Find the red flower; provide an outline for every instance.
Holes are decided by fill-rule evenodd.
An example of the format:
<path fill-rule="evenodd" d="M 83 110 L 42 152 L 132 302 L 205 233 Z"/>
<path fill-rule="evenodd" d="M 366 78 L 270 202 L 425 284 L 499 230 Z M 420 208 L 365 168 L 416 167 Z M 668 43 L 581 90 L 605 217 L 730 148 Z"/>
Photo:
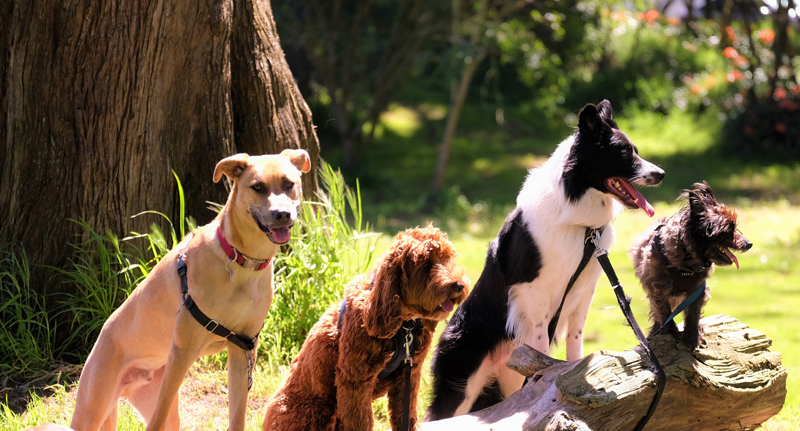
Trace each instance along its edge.
<path fill-rule="evenodd" d="M 736 40 L 736 35 L 734 29 L 730 26 L 729 26 L 724 29 L 729 40 L 732 42 Z"/>
<path fill-rule="evenodd" d="M 785 124 L 779 122 L 775 124 L 775 130 L 782 134 L 786 132 L 787 129 Z"/>
<path fill-rule="evenodd" d="M 652 10 L 647 11 L 644 16 L 645 20 L 646 20 L 652 23 L 653 22 L 660 17 L 660 13 L 658 11 L 654 10 L 650 9 Z"/>
<path fill-rule="evenodd" d="M 726 58 L 734 58 L 739 56 L 739 55 L 736 49 L 732 47 L 728 47 L 724 49 L 723 54 Z"/>
<path fill-rule="evenodd" d="M 674 26 L 678 26 L 680 24 L 680 20 L 679 19 L 674 17 L 671 17 L 667 19 L 668 23 Z"/>
<path fill-rule="evenodd" d="M 775 34 L 774 30 L 770 29 L 764 29 L 759 32 L 759 39 L 764 43 L 772 44 L 775 38 Z"/>
<path fill-rule="evenodd" d="M 734 70 L 726 75 L 729 82 L 734 82 L 742 79 L 743 78 L 743 74 L 738 70 Z"/>
<path fill-rule="evenodd" d="M 783 88 L 776 88 L 773 94 L 773 98 L 777 101 L 778 100 L 785 99 L 787 95 L 787 91 Z"/>

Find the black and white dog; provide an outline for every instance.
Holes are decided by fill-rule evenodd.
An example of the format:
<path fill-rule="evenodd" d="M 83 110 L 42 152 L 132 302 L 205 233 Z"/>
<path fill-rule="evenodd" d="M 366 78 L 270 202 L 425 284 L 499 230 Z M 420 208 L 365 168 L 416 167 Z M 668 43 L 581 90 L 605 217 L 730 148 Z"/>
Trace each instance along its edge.
<path fill-rule="evenodd" d="M 632 183 L 649 186 L 659 184 L 665 174 L 663 170 L 639 157 L 637 149 L 615 123 L 610 103 L 606 99 L 596 106 L 588 103 L 580 113 L 576 133 L 562 142 L 542 166 L 530 171 L 517 200 L 517 207 L 507 218 L 497 237 L 490 244 L 484 269 L 472 292 L 454 314 L 441 337 L 433 359 L 433 381 L 434 397 L 426 420 L 437 420 L 476 411 L 497 403 L 519 389 L 523 383 L 523 377 L 505 366 L 512 350 L 524 342 L 545 354 L 551 345 L 547 327 L 561 302 L 569 280 L 581 262 L 587 228 L 604 228 L 599 243 L 606 250 L 612 243 L 615 233 L 609 223 L 623 208 L 641 208 L 652 218 L 654 210 Z M 567 296 L 555 333 L 555 338 L 566 337 L 567 360 L 574 360 L 583 357 L 583 328 L 601 270 L 595 259 L 590 259 Z"/>

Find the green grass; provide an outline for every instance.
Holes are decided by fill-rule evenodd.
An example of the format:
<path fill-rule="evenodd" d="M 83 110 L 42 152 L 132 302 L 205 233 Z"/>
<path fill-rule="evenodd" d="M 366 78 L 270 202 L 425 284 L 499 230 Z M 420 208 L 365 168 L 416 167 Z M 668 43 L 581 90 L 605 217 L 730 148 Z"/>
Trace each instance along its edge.
<path fill-rule="evenodd" d="M 788 369 L 786 404 L 782 412 L 767 424 L 765 430 L 795 430 L 800 416 L 800 337 L 795 310 L 800 309 L 800 268 L 796 264 L 800 259 L 800 206 L 792 206 L 786 200 L 758 205 L 736 206 L 741 232 L 755 244 L 751 250 L 739 256 L 741 267 L 738 271 L 733 267 L 717 268 L 709 282 L 712 289 L 712 296 L 704 310 L 704 315 L 727 314 L 764 333 L 774 341 L 771 350 L 781 352 L 784 366 Z M 672 214 L 680 207 L 676 204 L 655 204 L 656 214 L 652 220 L 641 211 L 625 211 L 613 223 L 618 235 L 609 257 L 626 292 L 633 300 L 631 305 L 638 322 L 647 331 L 648 303 L 626 252 L 635 237 L 658 218 Z M 585 354 L 600 350 L 627 350 L 636 346 L 637 342 L 618 306 L 612 289 L 605 276 L 601 275 L 585 328 Z M 467 267 L 467 276 L 475 283 L 483 268 L 488 244 L 499 229 L 501 221 L 497 221 L 492 233 L 479 237 L 466 233 L 453 235 L 451 239 L 459 253 L 459 263 Z M 429 403 L 430 388 L 426 379 L 421 386 L 421 409 Z M 564 344 L 555 346 L 552 356 L 565 359 Z M 376 247 L 380 250 L 388 246 L 390 240 L 388 236 L 381 239 Z M 380 404 L 375 404 L 376 414 L 383 414 Z M 442 332 L 444 325 L 440 324 L 438 330 Z"/>
<path fill-rule="evenodd" d="M 7 245 L 0 249 L 0 295 L 4 300 L 0 307 L 0 376 L 7 376 L 15 379 L 21 376 L 34 375 L 40 370 L 48 367 L 54 360 L 56 353 L 54 343 L 56 326 L 52 321 L 46 307 L 46 299 L 36 294 L 30 287 L 30 268 L 25 250 L 17 246 Z"/>
<path fill-rule="evenodd" d="M 287 373 L 287 363 L 316 317 L 342 294 L 338 287 L 371 260 L 373 251 L 382 253 L 396 231 L 432 220 L 450 234 L 471 279 L 476 281 L 483 266 L 486 250 L 514 201 L 528 168 L 541 163 L 570 131 L 566 124 L 543 124 L 536 113 L 507 109 L 508 128 L 494 126 L 494 113 L 474 105 L 468 106 L 453 148 L 447 189 L 429 209 L 426 205 L 443 118 L 442 105 L 396 105 L 382 117 L 369 151 L 361 151 L 357 167 L 348 171 L 349 184 L 361 177 L 363 203 L 345 194 L 343 181 L 331 181 L 339 198 L 306 205 L 301 226 L 295 233 L 293 251 L 279 258 L 276 299 L 271 310 L 252 398 L 265 401 Z M 768 423 L 767 430 L 794 430 L 800 415 L 800 339 L 793 311 L 800 308 L 800 271 L 796 264 L 800 256 L 800 162 L 762 164 L 721 152 L 716 142 L 722 123 L 713 115 L 695 117 L 679 112 L 663 115 L 629 110 L 615 116 L 621 127 L 637 145 L 642 156 L 661 165 L 668 174 L 662 186 L 643 193 L 654 204 L 658 216 L 670 215 L 678 207 L 673 203 L 680 190 L 699 180 L 708 180 L 721 200 L 739 209 L 741 230 L 756 246 L 740 258 L 741 270 L 719 268 L 710 281 L 713 296 L 705 310 L 706 315 L 725 312 L 773 338 L 773 350 L 781 352 L 789 372 L 787 403 L 780 415 Z M 602 349 L 625 350 L 637 344 L 619 309 L 605 277 L 601 277 L 585 329 L 585 353 Z M 634 299 L 632 306 L 640 323 L 646 327 L 647 303 L 625 252 L 634 237 L 653 221 L 639 211 L 626 211 L 615 223 L 619 238 L 610 256 L 628 294 Z M 33 401 L 23 417 L 5 411 L 0 414 L 0 431 L 48 421 L 67 423 L 72 410 L 70 396 L 60 389 L 45 401 Z M 202 360 L 198 379 L 208 383 L 207 394 L 218 394 L 217 387 L 226 381 L 223 356 Z M 2 288 L 12 293 L 26 282 L 26 270 L 16 253 L 14 258 L 1 261 Z M 227 424 L 225 409 L 213 408 L 197 416 L 197 427 L 207 429 Z M 376 220 L 378 229 L 389 232 L 374 245 L 360 233 L 368 230 L 364 221 L 353 215 L 362 207 L 365 220 Z M 149 244 L 156 260 L 176 239 L 152 233 Z M 375 402 L 376 429 L 388 429 L 385 400 Z M 122 410 L 123 430 L 144 428 L 130 410 Z M 263 413 L 254 405 L 247 429 L 258 429 Z M 423 377 L 420 410 L 429 402 L 429 375 Z M 112 272 L 121 277 L 120 271 L 139 261 L 111 261 Z M 22 307 L 3 311 L 39 318 Z M 0 322 L 0 330 L 20 330 L 12 322 Z M 298 327 L 280 328 L 283 321 L 304 322 Z M 206 395 L 198 395 L 183 404 L 202 403 Z M 337 215 L 348 214 L 346 223 L 336 222 Z M 554 355 L 564 357 L 563 348 L 557 347 Z M 113 242 L 104 245 L 108 250 L 117 251 Z M 316 253 L 310 258 L 301 255 L 305 252 Z M 529 125 L 522 119 L 534 118 Z"/>

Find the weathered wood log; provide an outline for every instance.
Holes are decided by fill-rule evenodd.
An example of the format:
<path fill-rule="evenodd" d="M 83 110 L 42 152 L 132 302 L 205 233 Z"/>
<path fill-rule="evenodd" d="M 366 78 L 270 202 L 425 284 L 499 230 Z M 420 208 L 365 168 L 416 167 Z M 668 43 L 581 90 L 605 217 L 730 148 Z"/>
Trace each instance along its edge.
<path fill-rule="evenodd" d="M 650 345 L 664 368 L 668 379 L 663 396 L 653 416 L 645 428 L 646 431 L 681 430 L 703 431 L 752 429 L 779 412 L 785 402 L 787 370 L 781 363 L 781 353 L 769 351 L 772 339 L 729 316 L 717 315 L 703 319 L 705 342 L 693 352 L 669 335 L 658 335 L 652 339 Z M 516 349 L 509 362 L 509 367 L 530 378 L 523 388 L 501 403 L 478 412 L 445 420 L 421 424 L 424 431 L 447 430 L 471 431 L 476 430 L 506 431 L 510 430 L 567 431 L 631 430 L 646 412 L 656 391 L 653 374 L 647 357 L 637 349 L 622 352 L 606 351 L 595 352 L 578 361 L 566 362 L 548 357 L 527 346 Z"/>

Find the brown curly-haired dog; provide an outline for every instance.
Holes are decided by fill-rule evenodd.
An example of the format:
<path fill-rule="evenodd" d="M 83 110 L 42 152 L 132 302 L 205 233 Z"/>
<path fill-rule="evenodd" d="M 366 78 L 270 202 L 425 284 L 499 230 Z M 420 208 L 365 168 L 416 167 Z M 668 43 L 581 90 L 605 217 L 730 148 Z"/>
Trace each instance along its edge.
<path fill-rule="evenodd" d="M 739 267 L 738 261 L 730 250 L 741 252 L 749 250 L 753 245 L 737 230 L 737 216 L 735 211 L 716 201 L 713 191 L 706 182 L 694 184 L 692 189 L 683 191 L 680 198 L 687 202 L 678 212 L 670 217 L 661 219 L 638 237 L 629 251 L 629 255 L 635 266 L 635 270 L 650 301 L 650 315 L 654 323 L 650 336 L 659 330 L 677 305 L 701 286 L 710 276 L 714 269 L 713 264 L 727 266 L 734 263 Z M 684 324 L 683 339 L 690 348 L 698 346 L 702 338 L 702 329 L 699 324 L 703 307 L 707 300 L 709 288 L 705 287 L 707 291 L 684 311 Z M 663 330 L 677 337 L 678 331 L 676 324 L 672 320 Z"/>
<path fill-rule="evenodd" d="M 345 287 L 346 310 L 340 324 L 340 304 L 332 305 L 311 330 L 298 356 L 292 361 L 290 374 L 268 404 L 262 429 L 275 431 L 342 430 L 373 430 L 372 401 L 388 393 L 392 429 L 400 430 L 403 408 L 404 377 L 402 365 L 381 380 L 379 375 L 395 353 L 394 336 L 406 321 L 414 320 L 413 368 L 411 380 L 410 429 L 416 429 L 416 407 L 422 364 L 429 350 L 437 323 L 447 317 L 454 305 L 462 302 L 467 296 L 469 282 L 462 267 L 456 264 L 456 250 L 445 234 L 429 224 L 426 228 L 409 229 L 398 234 L 389 249 L 384 253 L 370 272 L 357 277 Z"/>

